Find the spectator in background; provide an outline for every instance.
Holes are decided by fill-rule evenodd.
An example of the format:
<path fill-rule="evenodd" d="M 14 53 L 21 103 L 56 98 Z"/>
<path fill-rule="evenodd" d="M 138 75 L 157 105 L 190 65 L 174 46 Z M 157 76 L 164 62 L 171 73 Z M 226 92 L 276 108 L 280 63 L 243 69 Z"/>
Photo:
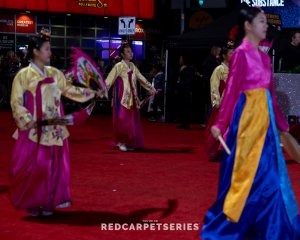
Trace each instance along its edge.
<path fill-rule="evenodd" d="M 220 60 L 220 56 L 221 48 L 217 46 L 213 46 L 211 49 L 210 54 L 204 61 L 203 66 L 203 83 L 202 81 L 204 94 L 202 95 L 201 104 L 201 112 L 202 112 L 201 116 L 201 120 L 202 126 L 205 126 L 208 116 L 209 109 L 210 105 L 210 79 L 213 72 L 216 67 L 221 64 Z"/>
<path fill-rule="evenodd" d="M 164 105 L 164 92 L 165 76 L 162 69 L 162 66 L 158 64 L 153 64 L 150 73 L 153 78 L 152 86 L 157 90 L 157 93 L 154 97 L 152 105 L 152 109 L 153 109 L 151 118 L 149 119 L 152 121 L 156 121 L 161 120 L 161 114 L 163 113 Z"/>
<path fill-rule="evenodd" d="M 292 32 L 291 37 L 291 42 L 283 49 L 281 63 L 281 71 L 293 71 L 293 70 L 295 67 L 300 66 L 300 45 L 299 47 L 300 41 L 300 32 L 299 30 L 297 31 Z"/>
<path fill-rule="evenodd" d="M 106 75 L 110 72 L 115 65 L 116 63 L 120 61 L 119 56 L 117 57 L 110 57 L 109 62 L 109 64 L 105 67 L 104 72 Z"/>
<path fill-rule="evenodd" d="M 177 96 L 176 98 L 178 102 L 177 107 L 178 105 L 178 116 L 180 125 L 176 127 L 178 128 L 176 129 L 182 129 L 189 130 L 190 128 L 190 117 L 191 113 L 192 97 L 192 85 L 195 74 L 194 68 L 191 65 L 188 57 L 182 54 L 180 57 L 179 61 L 180 69 L 177 84 L 176 92 Z"/>
<path fill-rule="evenodd" d="M 16 73 L 19 69 L 19 62 L 14 51 L 10 50 L 9 50 L 6 55 L 6 60 L 4 61 L 5 67 L 9 74 L 10 73 Z"/>
<path fill-rule="evenodd" d="M 103 59 L 99 57 L 94 57 L 93 59 L 97 66 L 101 72 L 103 75 L 105 71 L 104 63 Z"/>
<path fill-rule="evenodd" d="M 29 60 L 27 58 L 27 50 L 22 50 L 24 51 L 18 52 L 17 51 L 16 56 L 17 58 L 19 63 L 19 67 L 25 67 L 29 65 Z"/>
<path fill-rule="evenodd" d="M 64 66 L 63 60 L 62 60 L 61 56 L 60 56 L 57 54 L 52 54 L 51 61 L 51 66 L 55 67 L 61 70 L 63 70 Z"/>
<path fill-rule="evenodd" d="M 162 71 L 165 72 L 166 63 L 165 58 L 161 58 L 159 63 L 161 66 Z"/>
<path fill-rule="evenodd" d="M 11 50 L 10 50 L 6 53 L 5 58 L 2 59 L 1 73 L 2 83 L 2 90 L 3 96 L 1 97 L 4 97 L 6 101 L 10 99 L 9 98 L 11 91 L 12 82 L 15 75 L 18 71 L 20 68 L 20 63 L 17 58 L 15 52 Z"/>
<path fill-rule="evenodd" d="M 21 67 L 27 67 L 29 64 L 28 53 L 28 49 L 26 48 L 24 49 L 23 50 L 21 56 L 22 56 L 21 59 Z"/>

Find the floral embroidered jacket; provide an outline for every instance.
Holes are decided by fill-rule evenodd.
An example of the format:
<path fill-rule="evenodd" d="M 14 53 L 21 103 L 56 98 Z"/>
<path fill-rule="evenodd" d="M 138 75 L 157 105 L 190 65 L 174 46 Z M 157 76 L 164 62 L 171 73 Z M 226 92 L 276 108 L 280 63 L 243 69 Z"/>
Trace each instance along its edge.
<path fill-rule="evenodd" d="M 147 81 L 145 77 L 141 74 L 137 67 L 131 62 L 129 68 L 127 65 L 124 61 L 120 61 L 122 62 L 117 63 L 110 72 L 106 79 L 106 83 L 108 90 L 114 84 L 115 80 L 119 77 L 122 79 L 124 88 L 123 93 L 123 95 L 121 99 L 121 103 L 125 108 L 130 109 L 134 104 L 133 104 L 135 100 L 135 105 L 135 106 L 139 107 L 140 103 L 138 96 L 137 89 L 137 80 L 140 82 L 141 86 L 145 88 L 146 90 L 150 90 L 152 88 L 151 83 Z M 132 71 L 132 90 L 131 90 L 128 73 L 128 72 Z"/>
<path fill-rule="evenodd" d="M 41 101 L 40 105 L 42 110 L 42 116 L 39 120 L 59 118 L 59 117 L 64 115 L 61 102 L 61 95 L 78 102 L 85 102 L 95 97 L 95 92 L 92 90 L 73 86 L 71 82 L 66 80 L 63 73 L 57 69 L 49 66 L 45 67 L 44 73 L 38 69 L 34 64 L 30 64 L 29 66 L 22 69 L 18 72 L 13 81 L 11 99 L 11 106 L 13 115 L 19 130 L 29 130 L 29 134 L 28 136 L 32 141 L 37 142 L 38 137 L 37 128 L 27 129 L 26 125 L 32 120 L 37 121 L 37 102 Z M 39 138 L 39 143 L 48 146 L 56 145 L 61 146 L 63 145 L 63 140 L 69 136 L 67 128 L 62 125 L 49 125 L 41 127 L 41 132 Z M 38 84 L 45 79 L 52 79 L 51 83 Z M 41 100 L 37 99 L 37 89 L 39 89 Z M 14 137 L 18 135 L 16 130 Z"/>

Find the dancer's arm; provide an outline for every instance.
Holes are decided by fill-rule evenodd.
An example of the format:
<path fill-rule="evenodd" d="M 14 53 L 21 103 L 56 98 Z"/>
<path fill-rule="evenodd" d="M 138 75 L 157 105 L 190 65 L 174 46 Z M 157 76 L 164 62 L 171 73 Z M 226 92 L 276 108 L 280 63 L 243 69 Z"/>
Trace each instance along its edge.
<path fill-rule="evenodd" d="M 211 93 L 211 100 L 213 108 L 214 106 L 219 107 L 220 103 L 220 97 L 219 88 L 221 76 L 221 72 L 219 67 L 216 67 L 214 70 L 210 79 Z"/>
<path fill-rule="evenodd" d="M 67 80 L 66 79 L 64 75 L 61 71 L 57 70 L 57 76 L 58 86 L 62 91 L 62 95 L 74 101 L 79 102 L 85 102 L 89 100 L 94 98 L 96 95 L 96 91 L 93 90 L 88 88 L 84 88 L 72 85 L 72 82 Z"/>
<path fill-rule="evenodd" d="M 24 76 L 26 76 L 26 74 L 22 74 L 22 69 L 14 78 L 12 87 L 10 103 L 11 105 L 13 117 L 19 129 L 24 130 L 25 130 L 34 126 L 34 122 L 32 114 L 30 113 L 28 109 L 23 106 L 24 104 L 23 100 L 25 91 L 26 91 L 25 86 L 25 81 Z"/>
<path fill-rule="evenodd" d="M 245 79 L 246 75 L 247 64 L 245 54 L 242 50 L 238 50 L 233 53 L 230 61 L 229 68 L 229 73 L 227 81 L 223 99 L 218 113 L 218 117 L 214 126 L 215 128 L 219 129 L 222 135 L 223 135 L 230 124 L 235 107 L 238 100 L 242 91 L 241 82 Z"/>
<path fill-rule="evenodd" d="M 156 92 L 155 88 L 152 86 L 150 82 L 146 80 L 146 79 L 140 72 L 136 66 L 134 66 L 134 69 L 137 79 L 141 84 L 141 86 L 151 93 L 151 95 L 154 95 Z"/>
<path fill-rule="evenodd" d="M 106 85 L 108 90 L 112 87 L 115 81 L 120 74 L 122 70 L 123 64 L 121 63 L 117 63 L 112 69 L 109 73 L 105 81 Z"/>

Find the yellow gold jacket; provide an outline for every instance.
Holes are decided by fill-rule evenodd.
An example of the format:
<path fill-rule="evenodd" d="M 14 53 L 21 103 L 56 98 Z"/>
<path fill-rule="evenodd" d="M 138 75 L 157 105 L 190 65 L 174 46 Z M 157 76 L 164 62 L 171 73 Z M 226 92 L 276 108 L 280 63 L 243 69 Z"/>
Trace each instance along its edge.
<path fill-rule="evenodd" d="M 137 90 L 137 80 L 139 81 L 142 87 L 149 91 L 152 87 L 150 82 L 147 81 L 145 77 L 141 74 L 137 67 L 131 62 L 130 62 L 128 67 L 124 61 L 120 61 L 122 62 L 117 63 L 110 72 L 106 79 L 106 84 L 108 89 L 108 91 L 113 84 L 114 84 L 115 80 L 119 77 L 122 79 L 124 88 L 123 93 L 121 100 L 121 104 L 126 108 L 129 109 L 133 106 L 134 100 L 135 102 L 135 106 L 139 107 L 140 105 L 140 101 L 138 97 Z M 132 91 L 131 89 L 129 81 L 128 72 L 129 72 L 132 71 Z"/>
<path fill-rule="evenodd" d="M 36 92 L 38 83 L 48 77 L 54 78 L 54 82 L 49 84 L 44 84 L 41 86 L 42 104 L 42 113 L 43 119 L 52 119 L 61 117 L 63 111 L 61 108 L 61 95 L 78 102 L 84 102 L 94 98 L 95 92 L 92 90 L 73 86 L 71 82 L 66 80 L 63 73 L 56 68 L 47 66 L 45 69 L 44 75 L 40 72 L 31 64 L 29 66 L 22 69 L 18 72 L 13 81 L 11 97 L 11 103 L 12 113 L 19 130 L 27 130 L 27 125 L 29 122 L 37 120 L 36 113 Z M 61 146 L 63 145 L 63 140 L 69 136 L 67 128 L 61 125 L 49 125 L 42 127 L 40 139 L 40 144 L 48 146 L 56 145 Z M 28 97 L 29 95 L 33 97 L 33 110 L 31 113 L 25 106 L 26 96 Z M 32 141 L 37 142 L 37 129 L 33 128 L 29 130 L 29 137 Z M 17 130 L 14 135 L 17 139 Z"/>

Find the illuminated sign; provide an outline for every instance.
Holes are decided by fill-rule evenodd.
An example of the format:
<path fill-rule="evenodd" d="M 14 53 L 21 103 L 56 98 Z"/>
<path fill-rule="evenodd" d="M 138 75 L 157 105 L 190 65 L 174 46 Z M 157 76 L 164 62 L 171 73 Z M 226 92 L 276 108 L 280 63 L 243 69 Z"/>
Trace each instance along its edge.
<path fill-rule="evenodd" d="M 78 6 L 83 7 L 89 7 L 100 8 L 104 8 L 108 7 L 108 4 L 107 3 L 100 0 L 77 0 Z"/>
<path fill-rule="evenodd" d="M 272 25 L 281 26 L 282 24 L 282 22 L 279 14 L 265 13 L 267 14 L 265 14 L 267 18 L 267 22 L 271 24 Z"/>
<path fill-rule="evenodd" d="M 136 28 L 135 29 L 136 23 L 136 18 L 134 17 L 119 17 L 118 26 L 118 34 L 121 35 L 131 35 L 135 34 Z"/>
<path fill-rule="evenodd" d="M 12 15 L 0 15 L 0 31 L 3 32 L 14 32 L 14 16 Z"/>
<path fill-rule="evenodd" d="M 25 11 L 52 12 L 60 13 L 89 14 L 97 15 L 102 16 L 113 16 L 117 17 L 122 16 L 134 16 L 140 18 L 150 19 L 154 18 L 154 13 L 155 5 L 154 0 L 0 0 L 0 9 L 9 9 Z"/>
<path fill-rule="evenodd" d="M 13 49 L 14 47 L 15 42 L 15 38 L 14 34 L 0 34 L 0 48 L 5 49 Z"/>
<path fill-rule="evenodd" d="M 141 24 L 142 23 L 136 23 L 135 28 L 135 35 L 134 35 L 130 38 L 135 39 L 145 39 L 145 30 Z"/>
<path fill-rule="evenodd" d="M 245 2 L 246 3 L 250 6 L 253 7 L 284 7 L 284 0 L 241 0 L 241 3 Z"/>
<path fill-rule="evenodd" d="M 161 39 L 161 30 L 159 29 L 149 28 L 145 29 L 140 22 L 138 23 L 136 23 L 135 30 L 135 34 L 130 36 L 130 39 L 152 40 Z"/>
<path fill-rule="evenodd" d="M 298 0 L 285 0 L 284 3 L 284 7 L 267 7 L 263 8 L 266 13 L 274 14 L 279 15 L 282 23 L 281 26 L 283 28 L 300 28 L 300 1 Z M 275 17 L 272 21 L 275 21 L 274 26 L 277 22 L 279 24 L 278 17 L 276 21 Z"/>
<path fill-rule="evenodd" d="M 16 18 L 16 32 L 19 33 L 35 33 L 36 31 L 36 27 L 35 20 L 33 16 L 23 15 L 18 15 Z"/>

